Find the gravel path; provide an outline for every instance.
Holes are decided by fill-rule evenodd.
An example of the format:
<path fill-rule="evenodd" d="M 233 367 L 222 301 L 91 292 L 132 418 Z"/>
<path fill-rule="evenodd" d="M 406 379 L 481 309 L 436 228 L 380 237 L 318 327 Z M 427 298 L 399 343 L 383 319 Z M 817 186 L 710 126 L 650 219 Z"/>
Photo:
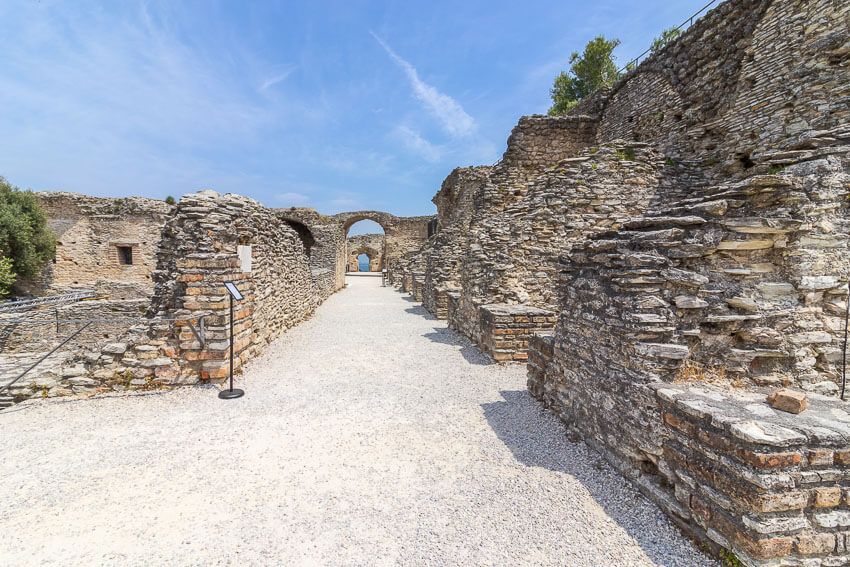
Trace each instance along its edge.
<path fill-rule="evenodd" d="M 220 401 L 212 387 L 187 388 L 163 393 L 108 396 L 85 400 L 30 401 L 0 413 L 0 562 L 4 565 L 253 565 L 257 564 L 348 565 L 696 565 L 711 564 L 660 513 L 585 445 L 569 443 L 558 420 L 541 411 L 525 390 L 524 366 L 490 364 L 478 351 L 397 291 L 381 287 L 379 278 L 349 277 L 349 287 L 329 299 L 311 320 L 283 336 L 237 380 L 247 393 L 241 400 Z"/>

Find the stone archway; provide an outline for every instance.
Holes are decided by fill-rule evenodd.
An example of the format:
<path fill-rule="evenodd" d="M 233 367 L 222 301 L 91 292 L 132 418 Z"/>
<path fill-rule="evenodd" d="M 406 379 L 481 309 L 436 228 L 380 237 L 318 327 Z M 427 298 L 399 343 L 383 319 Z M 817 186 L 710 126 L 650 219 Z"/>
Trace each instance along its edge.
<path fill-rule="evenodd" d="M 359 256 L 365 253 L 369 258 L 369 266 L 368 271 L 373 272 L 380 272 L 384 267 L 384 260 L 385 238 L 384 234 L 364 234 L 349 237 L 347 240 L 347 272 L 353 272 L 362 271 L 359 262 Z"/>

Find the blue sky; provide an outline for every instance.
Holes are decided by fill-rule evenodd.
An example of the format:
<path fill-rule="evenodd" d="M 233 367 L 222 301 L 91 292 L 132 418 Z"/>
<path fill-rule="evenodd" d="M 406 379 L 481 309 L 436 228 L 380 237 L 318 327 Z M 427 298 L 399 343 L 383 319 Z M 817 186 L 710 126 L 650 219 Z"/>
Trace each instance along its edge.
<path fill-rule="evenodd" d="M 105 196 L 139 195 L 162 198 L 207 188 L 248 195 L 271 207 L 310 206 L 326 213 L 364 209 L 384 210 L 401 215 L 432 214 L 431 199 L 445 176 L 456 166 L 494 163 L 500 158 L 512 127 L 520 115 L 546 112 L 551 79 L 567 64 L 568 55 L 599 33 L 622 40 L 617 59 L 622 64 L 645 49 L 662 28 L 678 24 L 706 1 L 598 0 L 594 2 L 548 1 L 307 2 L 117 1 L 112 2 L 7 0 L 0 4 L 0 36 L 3 40 L 0 74 L 0 174 L 16 185 L 37 190 L 65 190 Z"/>

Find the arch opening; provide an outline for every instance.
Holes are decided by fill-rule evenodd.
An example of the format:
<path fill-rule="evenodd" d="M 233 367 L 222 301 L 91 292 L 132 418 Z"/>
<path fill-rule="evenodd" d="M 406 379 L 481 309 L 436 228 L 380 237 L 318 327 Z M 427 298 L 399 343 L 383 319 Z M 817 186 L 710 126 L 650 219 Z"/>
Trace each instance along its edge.
<path fill-rule="evenodd" d="M 385 234 L 385 227 L 380 223 L 371 219 L 360 219 L 346 225 L 346 237 L 370 234 Z"/>
<path fill-rule="evenodd" d="M 307 257 L 310 258 L 312 254 L 313 248 L 316 244 L 316 240 L 309 228 L 302 223 L 292 220 L 284 220 L 298 235 L 304 247 Z"/>
<path fill-rule="evenodd" d="M 384 258 L 386 251 L 386 242 L 384 228 L 380 223 L 372 219 L 363 218 L 355 219 L 346 226 L 346 246 L 347 250 L 346 271 L 350 273 L 357 272 L 380 272 L 384 267 Z"/>

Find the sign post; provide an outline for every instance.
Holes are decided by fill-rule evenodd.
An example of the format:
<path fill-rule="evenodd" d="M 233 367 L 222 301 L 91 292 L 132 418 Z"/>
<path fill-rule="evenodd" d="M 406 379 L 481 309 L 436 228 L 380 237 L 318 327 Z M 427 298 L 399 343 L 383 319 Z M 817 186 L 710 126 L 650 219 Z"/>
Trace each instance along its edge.
<path fill-rule="evenodd" d="M 229 347 L 230 351 L 229 389 L 220 391 L 218 395 L 219 399 L 232 399 L 242 397 L 245 392 L 241 389 L 233 389 L 234 358 L 234 300 L 239 301 L 245 298 L 232 282 L 225 282 L 225 286 L 229 294 L 230 326 L 230 343 Z"/>

